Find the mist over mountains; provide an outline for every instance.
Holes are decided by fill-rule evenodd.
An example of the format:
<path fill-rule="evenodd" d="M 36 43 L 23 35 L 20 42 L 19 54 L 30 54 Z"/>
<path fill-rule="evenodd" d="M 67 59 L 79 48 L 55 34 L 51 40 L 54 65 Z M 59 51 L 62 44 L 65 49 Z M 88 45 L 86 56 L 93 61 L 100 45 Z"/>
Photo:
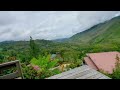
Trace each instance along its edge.
<path fill-rule="evenodd" d="M 93 26 L 100 23 L 101 22 L 103 22 L 112 18 L 119 15 L 120 13 L 119 11 L 50 11 L 46 12 L 38 11 L 34 12 L 30 11 L 28 12 L 18 11 L 8 11 L 2 12 L 1 10 L 0 15 L 0 41 L 6 41 L 13 40 L 17 41 L 22 40 L 29 40 L 30 35 L 31 36 L 35 39 L 39 39 L 52 40 L 57 39 L 68 38 L 76 34 L 88 29 Z"/>

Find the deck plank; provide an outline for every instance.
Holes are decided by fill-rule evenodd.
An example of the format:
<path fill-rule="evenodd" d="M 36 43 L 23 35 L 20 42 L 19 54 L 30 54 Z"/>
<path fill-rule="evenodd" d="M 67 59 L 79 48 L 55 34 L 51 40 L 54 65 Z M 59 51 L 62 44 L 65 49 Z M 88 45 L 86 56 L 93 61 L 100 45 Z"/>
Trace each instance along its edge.
<path fill-rule="evenodd" d="M 80 71 L 70 74 L 66 76 L 61 77 L 60 79 L 65 79 L 63 78 L 68 79 L 72 79 L 70 78 L 74 79 L 80 76 L 82 76 L 90 71 L 90 70 L 91 69 L 88 68 L 84 69 Z"/>
<path fill-rule="evenodd" d="M 106 76 L 103 76 L 99 78 L 97 79 L 110 79 L 110 78 Z"/>
<path fill-rule="evenodd" d="M 91 72 L 87 74 L 76 79 L 86 79 L 91 76 L 98 74 L 97 72 Z"/>
<path fill-rule="evenodd" d="M 85 64 L 84 66 L 73 69 L 59 74 L 52 76 L 48 78 L 45 79 L 56 79 L 61 77 L 66 76 L 73 73 L 80 71 L 86 68 L 88 68 L 87 64 L 86 66 Z"/>
<path fill-rule="evenodd" d="M 94 75 L 86 78 L 87 79 L 97 79 L 101 77 L 102 77 L 102 75 L 98 73 Z"/>
<path fill-rule="evenodd" d="M 86 65 L 83 65 L 83 66 L 70 70 L 57 75 L 51 76 L 53 77 L 45 78 L 48 79 L 110 79 L 110 78 L 99 72 Z"/>

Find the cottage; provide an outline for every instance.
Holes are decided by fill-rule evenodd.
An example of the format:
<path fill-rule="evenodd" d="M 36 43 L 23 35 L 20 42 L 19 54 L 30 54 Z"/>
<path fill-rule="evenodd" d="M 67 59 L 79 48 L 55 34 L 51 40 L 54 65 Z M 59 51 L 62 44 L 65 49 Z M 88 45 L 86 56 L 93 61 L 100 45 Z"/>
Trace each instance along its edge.
<path fill-rule="evenodd" d="M 115 64 L 117 60 L 116 59 L 117 54 L 119 58 L 120 57 L 120 53 L 115 51 L 116 52 L 108 52 L 96 53 L 92 53 L 85 55 L 88 56 L 84 58 L 84 60 L 85 64 L 86 64 L 92 68 L 96 70 L 102 70 L 110 74 L 112 74 L 114 67 L 115 69 Z"/>

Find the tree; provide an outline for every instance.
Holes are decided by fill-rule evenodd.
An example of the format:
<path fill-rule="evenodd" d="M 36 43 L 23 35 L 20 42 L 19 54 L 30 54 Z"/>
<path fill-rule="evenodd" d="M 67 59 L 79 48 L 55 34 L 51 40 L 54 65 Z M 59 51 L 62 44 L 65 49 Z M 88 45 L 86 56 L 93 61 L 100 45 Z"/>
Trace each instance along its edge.
<path fill-rule="evenodd" d="M 38 57 L 39 49 L 35 43 L 31 36 L 30 37 L 30 54 L 32 55 L 30 55 L 32 59 L 33 57 L 36 58 Z"/>
<path fill-rule="evenodd" d="M 116 55 L 116 59 L 115 68 L 113 71 L 112 75 L 110 76 L 114 79 L 120 79 L 120 59 L 118 55 Z"/>
<path fill-rule="evenodd" d="M 3 54 L 2 56 L 0 52 L 0 63 L 2 63 L 4 60 L 4 56 Z"/>

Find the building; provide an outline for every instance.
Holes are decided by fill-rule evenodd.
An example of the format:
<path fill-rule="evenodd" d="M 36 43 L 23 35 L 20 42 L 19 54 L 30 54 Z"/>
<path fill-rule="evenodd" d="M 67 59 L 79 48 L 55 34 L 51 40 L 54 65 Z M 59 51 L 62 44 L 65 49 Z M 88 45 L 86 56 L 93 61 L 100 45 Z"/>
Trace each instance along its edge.
<path fill-rule="evenodd" d="M 55 53 L 57 54 L 52 54 L 51 56 L 51 60 L 57 59 L 62 60 L 63 60 L 63 59 L 59 53 Z"/>
<path fill-rule="evenodd" d="M 85 58 L 84 59 L 84 63 L 91 67 L 92 68 L 99 71 L 102 70 L 110 74 L 112 74 L 114 67 L 115 69 L 115 64 L 117 60 L 116 59 L 117 54 L 119 58 L 120 57 L 120 53 L 115 51 L 116 52 L 109 52 L 95 53 L 91 53 L 87 54 Z"/>

